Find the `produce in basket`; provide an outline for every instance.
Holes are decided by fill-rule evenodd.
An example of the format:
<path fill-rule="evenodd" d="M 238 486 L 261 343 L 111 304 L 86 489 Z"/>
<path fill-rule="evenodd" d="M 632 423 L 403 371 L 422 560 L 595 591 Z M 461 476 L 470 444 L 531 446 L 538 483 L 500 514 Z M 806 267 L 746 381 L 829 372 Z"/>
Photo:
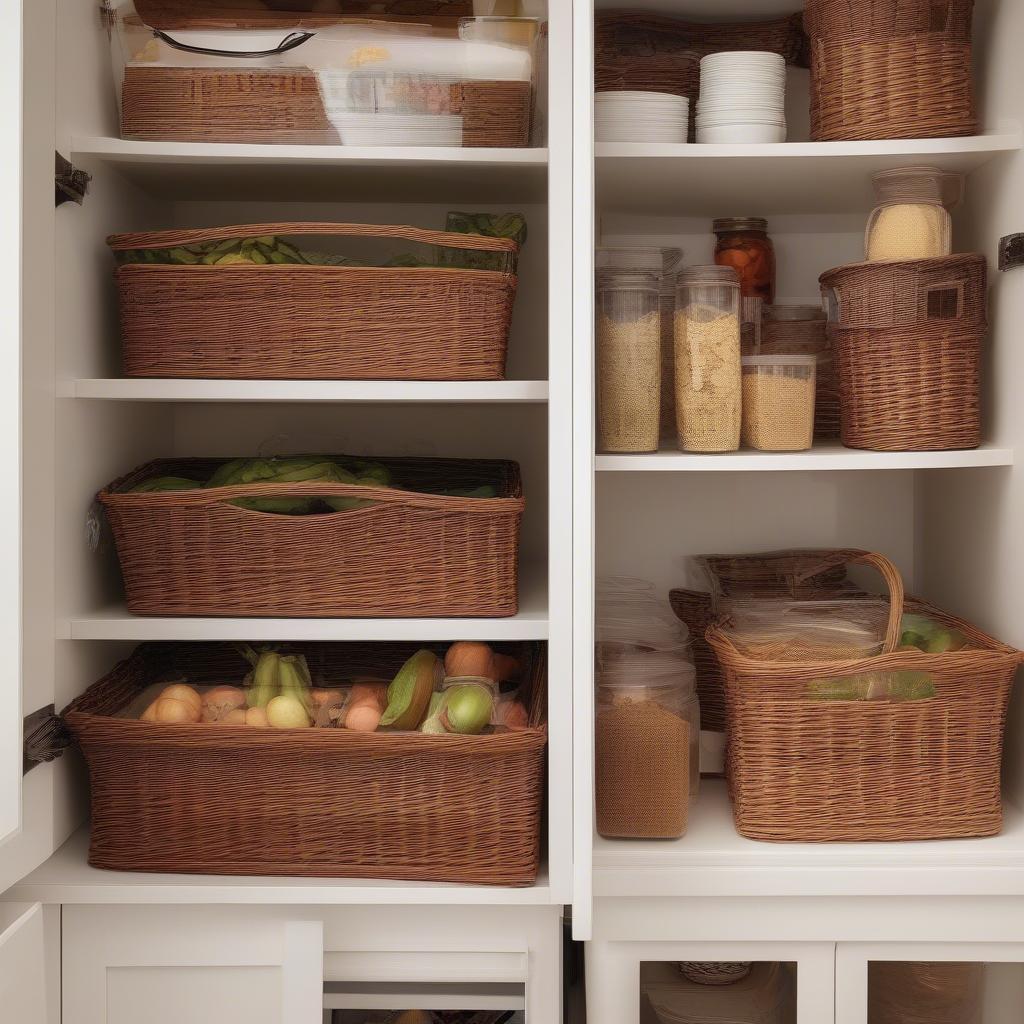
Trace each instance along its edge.
<path fill-rule="evenodd" d="M 926 653 L 937 654 L 961 650 L 969 644 L 962 632 L 944 626 L 940 623 L 924 615 L 904 613 L 901 623 L 901 646 L 916 648 Z"/>
<path fill-rule="evenodd" d="M 929 699 L 937 694 L 932 676 L 925 672 L 906 671 L 890 673 L 869 673 L 839 678 L 813 680 L 807 684 L 806 693 L 810 699 L 820 701 L 848 701 L 887 700 L 897 702 L 905 702 Z"/>

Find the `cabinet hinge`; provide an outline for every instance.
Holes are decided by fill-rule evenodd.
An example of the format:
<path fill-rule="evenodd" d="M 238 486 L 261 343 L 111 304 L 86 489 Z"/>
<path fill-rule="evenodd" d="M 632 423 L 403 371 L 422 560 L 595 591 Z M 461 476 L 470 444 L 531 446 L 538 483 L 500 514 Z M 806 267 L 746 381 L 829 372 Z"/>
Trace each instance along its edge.
<path fill-rule="evenodd" d="M 87 173 L 74 167 L 71 162 L 55 151 L 55 205 L 58 206 L 70 200 L 81 205 L 87 192 L 91 176 Z"/>
<path fill-rule="evenodd" d="M 1024 265 L 1024 233 L 1016 233 L 1005 236 L 1000 239 L 999 252 L 999 270 L 1004 272 Z"/>
<path fill-rule="evenodd" d="M 29 714 L 24 720 L 23 763 L 23 775 L 39 764 L 57 759 L 72 742 L 71 737 L 62 719 L 55 712 L 55 707 L 51 704 Z"/>

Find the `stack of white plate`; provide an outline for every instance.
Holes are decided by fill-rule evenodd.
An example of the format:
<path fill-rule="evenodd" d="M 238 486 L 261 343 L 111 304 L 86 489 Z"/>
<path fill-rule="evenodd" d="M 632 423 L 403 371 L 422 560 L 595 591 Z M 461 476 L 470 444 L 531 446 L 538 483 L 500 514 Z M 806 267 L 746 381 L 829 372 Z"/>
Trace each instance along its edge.
<path fill-rule="evenodd" d="M 342 146 L 462 146 L 463 118 L 457 115 L 386 113 L 336 112 L 329 118 L 339 133 Z"/>
<path fill-rule="evenodd" d="M 595 137 L 597 142 L 682 143 L 688 141 L 689 99 L 666 93 L 638 91 L 610 91 L 597 93 L 595 97 Z"/>
<path fill-rule="evenodd" d="M 785 100 L 786 65 L 782 55 L 768 52 L 721 52 L 705 56 L 700 62 L 700 92 L 696 120 L 696 141 L 702 143 L 765 143 L 786 141 Z"/>

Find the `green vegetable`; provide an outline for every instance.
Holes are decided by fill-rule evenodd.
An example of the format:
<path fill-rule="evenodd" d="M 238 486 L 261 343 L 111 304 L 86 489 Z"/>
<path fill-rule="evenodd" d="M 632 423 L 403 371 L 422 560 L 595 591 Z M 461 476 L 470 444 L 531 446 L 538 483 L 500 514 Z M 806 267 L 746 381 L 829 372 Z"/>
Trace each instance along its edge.
<path fill-rule="evenodd" d="M 387 693 L 388 705 L 381 718 L 379 725 L 405 731 L 416 730 L 426 716 L 432 695 L 444 676 L 443 664 L 432 651 L 420 650 L 407 660 L 388 687 Z"/>
<path fill-rule="evenodd" d="M 419 728 L 420 732 L 428 734 L 447 734 L 446 730 L 440 716 L 444 705 L 444 695 L 440 693 L 434 693 L 431 697 L 426 717 Z"/>
<path fill-rule="evenodd" d="M 814 680 L 806 684 L 805 693 L 809 699 L 817 701 L 847 701 L 890 700 L 896 702 L 906 702 L 927 699 L 935 696 L 936 690 L 932 677 L 926 673 L 908 671 L 891 673 L 871 673 L 840 678 Z"/>
<path fill-rule="evenodd" d="M 490 724 L 494 709 L 494 699 L 489 687 L 474 683 L 451 686 L 444 694 L 444 704 L 440 717 L 443 726 L 450 732 L 467 735 L 475 735 L 480 733 Z"/>
<path fill-rule="evenodd" d="M 161 476 L 147 479 L 131 488 L 131 493 L 148 493 L 197 489 L 203 486 L 200 482 L 182 477 L 170 476 Z"/>
<path fill-rule="evenodd" d="M 936 654 L 959 650 L 967 645 L 967 638 L 958 630 L 953 630 L 926 616 L 906 612 L 901 621 L 901 644 L 918 648 L 926 653 Z"/>

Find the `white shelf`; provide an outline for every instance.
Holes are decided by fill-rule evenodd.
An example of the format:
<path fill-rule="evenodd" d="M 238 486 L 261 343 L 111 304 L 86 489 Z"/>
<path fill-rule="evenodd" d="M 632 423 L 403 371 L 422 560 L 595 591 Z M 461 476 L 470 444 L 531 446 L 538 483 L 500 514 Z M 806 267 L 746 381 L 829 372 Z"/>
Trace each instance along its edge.
<path fill-rule="evenodd" d="M 999 836 L 980 839 L 887 843 L 768 843 L 744 839 L 736 833 L 724 781 L 704 778 L 696 805 L 691 808 L 688 834 L 675 841 L 617 841 L 594 837 L 594 897 L 789 896 L 913 896 L 1024 895 L 1024 814 L 1012 806 L 1004 807 L 1004 832 Z"/>
<path fill-rule="evenodd" d="M 519 613 L 515 616 L 500 618 L 285 618 L 136 616 L 129 613 L 123 603 L 108 605 L 88 615 L 71 617 L 63 623 L 62 639 L 144 642 L 151 641 L 447 641 L 455 639 L 493 640 L 543 640 L 548 638 L 547 586 L 543 568 L 532 566 L 520 573 Z"/>
<path fill-rule="evenodd" d="M 348 147 L 337 145 L 288 145 L 125 141 L 109 137 L 79 137 L 72 139 L 71 158 L 75 165 L 93 173 L 100 167 L 113 168 L 143 190 L 163 199 L 392 202 L 398 194 L 404 202 L 543 202 L 546 196 L 548 152 L 545 148 L 499 149 L 444 147 Z"/>
<path fill-rule="evenodd" d="M 649 454 L 599 455 L 595 458 L 596 470 L 608 472 L 749 472 L 772 471 L 826 471 L 944 469 L 1010 466 L 1014 464 L 1014 451 L 1008 448 L 986 447 L 970 450 L 931 452 L 875 452 L 854 450 L 835 445 L 818 445 L 809 451 L 792 453 L 776 453 L 745 451 L 714 455 L 664 451 Z"/>
<path fill-rule="evenodd" d="M 598 210 L 683 216 L 721 216 L 722 209 L 734 209 L 737 197 L 754 197 L 759 214 L 831 214 L 865 212 L 874 204 L 870 178 L 873 172 L 920 161 L 950 171 L 967 173 L 1003 153 L 1022 149 L 1021 132 L 1008 130 L 969 138 L 737 145 L 598 143 L 595 148 Z"/>
<path fill-rule="evenodd" d="M 88 865 L 88 828 L 80 829 L 46 861 L 0 897 L 1 901 L 38 902 L 49 904 L 159 904 L 424 905 L 547 905 L 551 898 L 546 868 L 543 864 L 535 886 L 519 888 L 389 880 L 171 874 L 101 870 Z"/>
<path fill-rule="evenodd" d="M 340 402 L 409 403 L 546 403 L 549 390 L 548 381 L 427 381 L 231 380 L 199 379 L 189 380 L 100 378 L 68 380 L 61 387 L 61 397 L 120 401 L 161 402 L 278 402 L 327 403 Z"/>

